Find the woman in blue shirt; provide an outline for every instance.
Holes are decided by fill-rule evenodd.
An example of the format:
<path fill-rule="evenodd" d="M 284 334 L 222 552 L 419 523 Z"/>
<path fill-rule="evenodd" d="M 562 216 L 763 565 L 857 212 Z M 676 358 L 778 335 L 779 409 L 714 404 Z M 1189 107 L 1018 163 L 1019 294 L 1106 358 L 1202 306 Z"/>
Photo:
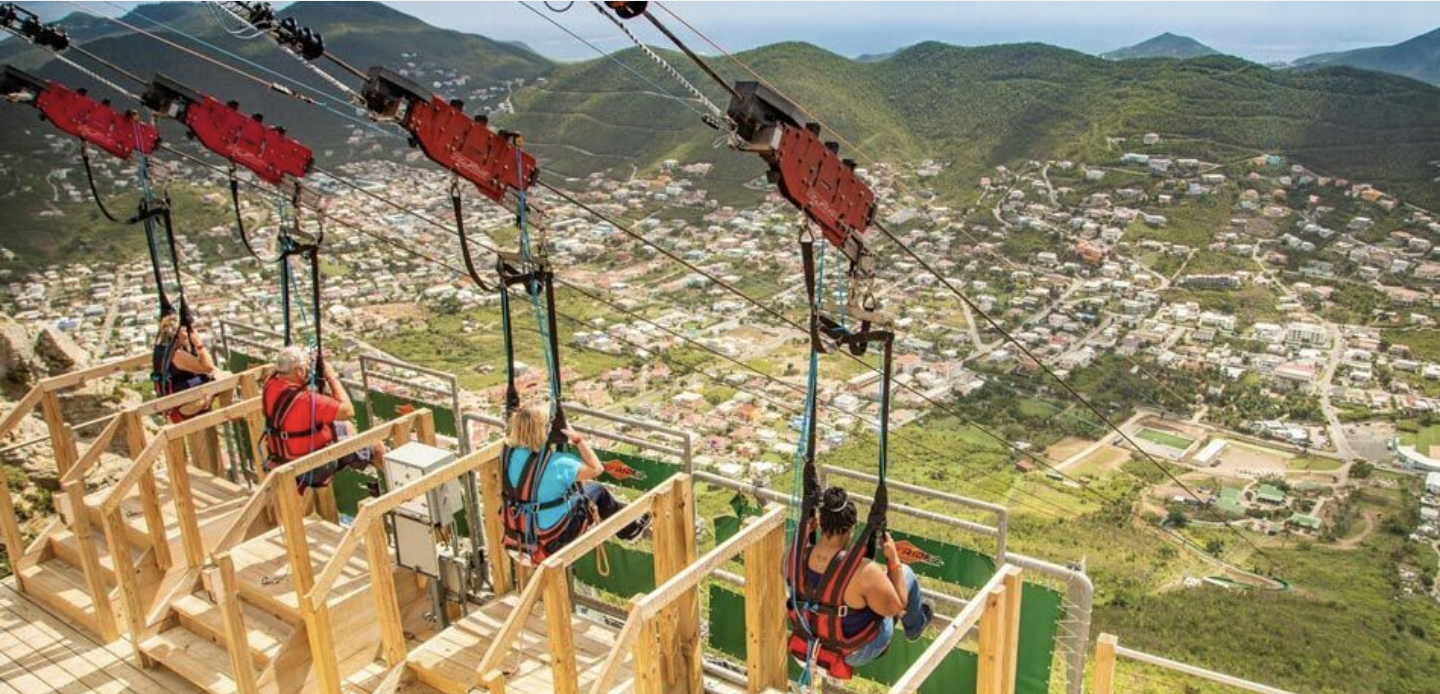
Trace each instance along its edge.
<path fill-rule="evenodd" d="M 577 538 L 594 523 L 611 516 L 625 506 L 603 485 L 595 481 L 605 472 L 604 467 L 586 441 L 576 431 L 566 429 L 564 433 L 579 455 L 557 450 L 551 457 L 538 486 L 536 501 L 541 508 L 536 512 L 535 524 L 539 531 L 548 532 L 564 523 L 564 529 L 545 551 L 552 553 Z M 549 410 L 545 405 L 533 405 L 516 410 L 511 416 L 505 442 L 510 452 L 504 469 L 511 485 L 519 485 L 525 474 L 525 466 L 533 451 L 543 450 L 549 429 Z M 619 531 L 618 536 L 625 541 L 639 538 L 651 521 L 647 514 Z M 570 491 L 578 485 L 577 494 Z"/>

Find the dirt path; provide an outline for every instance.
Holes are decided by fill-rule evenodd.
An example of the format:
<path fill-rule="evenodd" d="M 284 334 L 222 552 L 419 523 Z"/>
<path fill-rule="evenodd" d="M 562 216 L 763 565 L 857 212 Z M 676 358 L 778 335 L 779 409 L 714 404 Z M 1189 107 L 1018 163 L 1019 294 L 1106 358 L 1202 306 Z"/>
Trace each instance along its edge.
<path fill-rule="evenodd" d="M 1351 537 L 1336 541 L 1332 546 L 1336 549 L 1349 551 L 1358 549 L 1360 545 L 1375 529 L 1378 512 L 1372 511 L 1367 511 L 1362 514 L 1363 528 L 1359 533 Z"/>

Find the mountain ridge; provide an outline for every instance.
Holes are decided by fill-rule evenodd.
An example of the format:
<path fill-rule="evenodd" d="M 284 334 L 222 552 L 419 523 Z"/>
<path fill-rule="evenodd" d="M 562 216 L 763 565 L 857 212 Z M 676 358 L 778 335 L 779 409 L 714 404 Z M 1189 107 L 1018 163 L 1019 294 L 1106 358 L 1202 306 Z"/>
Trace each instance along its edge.
<path fill-rule="evenodd" d="M 1352 50 L 1311 55 L 1293 61 L 1290 66 L 1297 69 L 1314 69 L 1318 67 L 1345 66 L 1405 76 L 1434 85 L 1440 86 L 1440 27 L 1394 45 L 1370 47 Z"/>
<path fill-rule="evenodd" d="M 1100 57 L 1109 60 L 1121 60 L 1145 58 L 1164 58 L 1187 59 L 1219 54 L 1220 52 L 1190 37 L 1167 32 L 1166 32 L 1136 44 L 1101 53 Z"/>

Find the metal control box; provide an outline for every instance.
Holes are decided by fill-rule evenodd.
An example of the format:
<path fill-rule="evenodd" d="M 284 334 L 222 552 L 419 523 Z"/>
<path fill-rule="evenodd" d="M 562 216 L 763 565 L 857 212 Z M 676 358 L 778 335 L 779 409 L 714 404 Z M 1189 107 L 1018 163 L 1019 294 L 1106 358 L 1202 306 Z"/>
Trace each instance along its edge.
<path fill-rule="evenodd" d="M 386 452 L 384 457 L 387 488 L 392 491 L 412 484 L 427 474 L 454 461 L 457 457 L 452 452 L 417 442 L 409 442 L 391 451 Z M 458 479 L 439 486 L 427 493 L 405 502 L 396 509 L 397 514 L 436 526 L 448 526 L 452 524 L 455 516 L 462 508 L 462 489 Z"/>

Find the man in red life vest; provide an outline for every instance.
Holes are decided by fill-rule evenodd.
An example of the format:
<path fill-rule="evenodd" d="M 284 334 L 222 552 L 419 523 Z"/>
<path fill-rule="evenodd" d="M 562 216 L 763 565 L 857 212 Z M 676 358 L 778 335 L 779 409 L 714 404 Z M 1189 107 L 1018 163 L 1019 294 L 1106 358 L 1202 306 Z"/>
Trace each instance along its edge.
<path fill-rule="evenodd" d="M 309 454 L 350 435 L 349 424 L 355 416 L 354 406 L 334 371 L 326 363 L 320 382 L 312 383 L 312 367 L 310 353 L 301 347 L 292 345 L 282 348 L 276 358 L 276 373 L 264 384 L 263 409 L 266 421 L 266 446 L 269 454 L 265 464 L 267 472 L 281 465 Z M 296 478 L 301 492 L 307 487 L 325 487 L 339 470 L 346 468 L 361 470 L 374 464 L 378 471 L 383 466 L 383 451 L 379 446 L 359 450 Z"/>

